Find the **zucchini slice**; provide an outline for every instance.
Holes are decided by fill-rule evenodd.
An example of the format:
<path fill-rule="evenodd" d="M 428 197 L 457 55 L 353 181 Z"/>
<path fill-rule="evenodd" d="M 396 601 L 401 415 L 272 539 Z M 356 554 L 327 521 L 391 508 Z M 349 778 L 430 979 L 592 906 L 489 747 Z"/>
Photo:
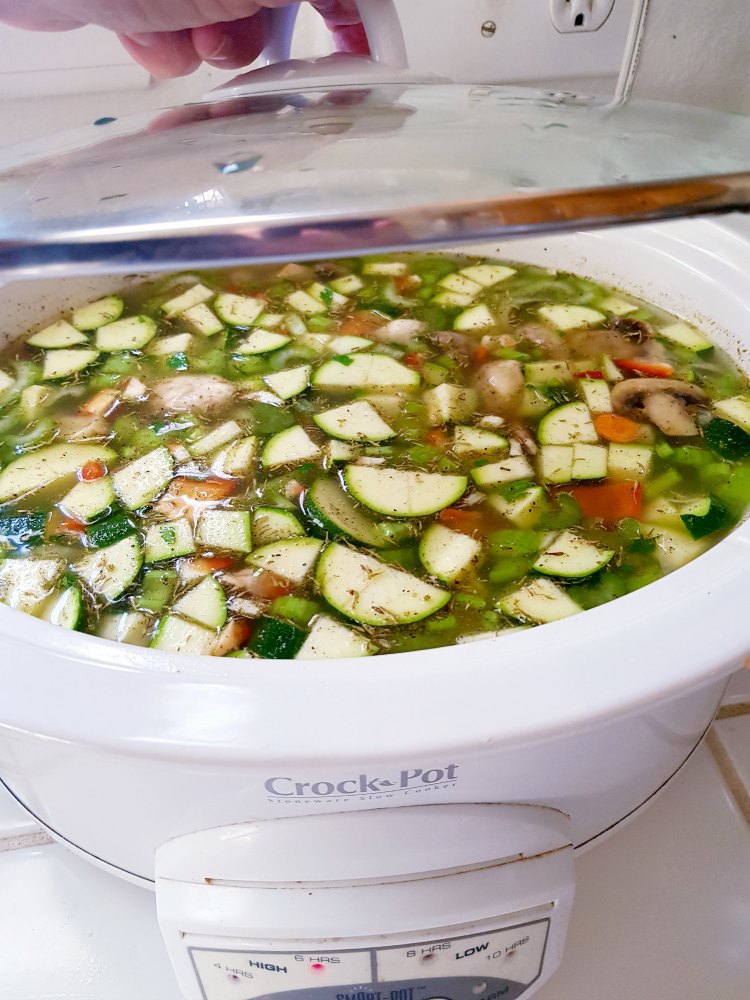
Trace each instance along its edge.
<path fill-rule="evenodd" d="M 71 323 L 78 331 L 90 331 L 106 325 L 120 318 L 124 310 L 124 302 L 118 295 L 110 295 L 86 304 L 73 311 Z"/>
<path fill-rule="evenodd" d="M 374 654 L 377 647 L 364 635 L 326 615 L 321 615 L 315 619 L 310 632 L 295 658 L 311 660 L 322 659 L 364 657 Z"/>
<path fill-rule="evenodd" d="M 447 584 L 452 584 L 465 575 L 475 566 L 481 557 L 482 551 L 481 543 L 468 535 L 453 531 L 439 524 L 432 524 L 421 539 L 418 556 L 428 573 Z"/>
<path fill-rule="evenodd" d="M 103 445 L 70 443 L 50 445 L 27 453 L 12 461 L 0 474 L 0 502 L 14 500 L 40 489 L 64 477 L 71 476 L 89 462 L 101 462 L 108 466 L 115 460 L 116 454 L 112 449 Z"/>
<path fill-rule="evenodd" d="M 674 344 L 696 353 L 713 350 L 713 345 L 709 340 L 693 327 L 682 321 L 678 321 L 660 328 L 655 331 L 656 336 L 667 340 Z"/>
<path fill-rule="evenodd" d="M 543 306 L 537 311 L 541 317 L 559 330 L 564 331 L 585 327 L 597 326 L 606 319 L 605 315 L 599 311 L 585 306 L 562 305 Z"/>
<path fill-rule="evenodd" d="M 348 490 L 354 497 L 370 509 L 382 514 L 395 517 L 421 517 L 436 513 L 459 500 L 468 486 L 468 477 L 460 475 L 449 475 L 358 465 L 347 465 L 344 471 L 344 479 Z"/>
<path fill-rule="evenodd" d="M 462 268 L 460 273 L 483 287 L 487 288 L 492 287 L 516 273 L 515 269 L 504 265 L 487 262 Z"/>
<path fill-rule="evenodd" d="M 559 620 L 577 613 L 583 610 L 568 594 L 565 590 L 549 579 L 537 578 L 531 580 L 520 588 L 498 600 L 498 606 L 501 611 L 513 618 L 541 623 L 546 623 Z"/>
<path fill-rule="evenodd" d="M 279 349 L 290 342 L 291 338 L 283 334 L 258 328 L 248 335 L 245 339 L 234 346 L 233 353 L 240 355 L 260 355 L 270 353 Z"/>
<path fill-rule="evenodd" d="M 140 350 L 153 339 L 157 331 L 157 326 L 154 320 L 144 315 L 140 315 L 118 320 L 98 329 L 95 344 L 98 350 L 106 352 L 118 352 L 132 350 Z"/>
<path fill-rule="evenodd" d="M 566 530 L 558 534 L 539 556 L 533 565 L 534 570 L 547 576 L 575 579 L 586 577 L 604 568 L 615 555 L 615 550 L 607 549 L 580 537 L 571 531 Z"/>
<path fill-rule="evenodd" d="M 86 617 L 86 609 L 83 594 L 79 585 L 74 584 L 47 599 L 39 612 L 40 617 L 44 620 L 56 625 L 76 631 L 83 629 Z"/>
<path fill-rule="evenodd" d="M 167 447 L 159 447 L 130 463 L 112 475 L 112 479 L 116 493 L 125 507 L 130 510 L 135 510 L 149 503 L 157 497 L 172 479 L 174 466 L 174 460 Z"/>
<path fill-rule="evenodd" d="M 61 504 L 68 515 L 83 523 L 88 524 L 107 511 L 115 501 L 115 492 L 110 476 L 105 476 L 99 479 L 87 482 L 83 481 L 79 482 L 63 497 Z"/>
<path fill-rule="evenodd" d="M 715 412 L 720 416 L 733 423 L 750 434 L 750 397 L 745 395 L 740 395 L 718 401 L 714 405 Z"/>
<path fill-rule="evenodd" d="M 189 309 L 206 302 L 213 297 L 214 293 L 203 284 L 198 283 L 177 296 L 173 297 L 163 304 L 161 308 L 168 317 L 183 313 Z"/>
<path fill-rule="evenodd" d="M 421 375 L 387 355 L 363 353 L 356 353 L 352 355 L 345 355 L 327 361 L 318 368 L 313 377 L 313 386 L 319 389 L 340 390 L 363 388 L 394 389 L 399 388 L 409 389 L 419 387 Z"/>
<path fill-rule="evenodd" d="M 278 659 L 291 659 L 295 657 L 304 643 L 306 635 L 302 629 L 291 623 L 267 616 L 260 619 L 254 632 L 249 648 L 252 653 L 261 658 Z"/>
<path fill-rule="evenodd" d="M 144 647 L 149 645 L 150 639 L 149 634 L 151 623 L 149 616 L 139 611 L 129 612 L 106 612 L 100 620 L 96 635 L 114 641 Z"/>
<path fill-rule="evenodd" d="M 546 495 L 544 489 L 537 485 L 531 485 L 519 498 L 508 501 L 499 495 L 493 495 L 487 499 L 487 503 L 499 514 L 518 527 L 523 528 L 533 528 L 537 523 L 546 507 Z"/>
<path fill-rule="evenodd" d="M 312 369 L 308 364 L 299 367 L 261 376 L 263 380 L 270 389 L 283 400 L 289 399 L 303 392 L 308 388 Z"/>
<path fill-rule="evenodd" d="M 508 446 L 507 438 L 486 429 L 464 425 L 454 427 L 453 448 L 457 455 L 485 455 L 506 450 Z"/>
<path fill-rule="evenodd" d="M 253 436 L 246 436 L 221 449 L 212 459 L 212 470 L 220 476 L 231 477 L 244 477 L 250 475 L 256 462 L 257 446 L 257 439 Z"/>
<path fill-rule="evenodd" d="M 691 561 L 704 552 L 708 546 L 708 542 L 704 539 L 695 539 L 685 530 L 642 524 L 642 532 L 644 537 L 653 538 L 656 542 L 655 556 L 664 572 L 669 572 L 679 568 Z"/>
<path fill-rule="evenodd" d="M 294 426 L 280 432 L 271 437 L 264 447 L 261 457 L 262 463 L 265 468 L 274 468 L 286 465 L 295 465 L 303 462 L 317 459 L 321 454 L 321 450 L 301 426 Z"/>
<path fill-rule="evenodd" d="M 224 329 L 224 324 L 205 303 L 200 303 L 186 310 L 182 314 L 182 319 L 190 325 L 194 331 L 203 336 L 208 337 L 212 336 L 220 332 Z"/>
<path fill-rule="evenodd" d="M 485 329 L 495 325 L 495 319 L 487 306 L 483 304 L 480 304 L 466 309 L 457 316 L 454 322 L 453 326 L 456 331 L 463 332 Z M 458 304 L 470 304 L 468 303 L 455 303 Z"/>
<path fill-rule="evenodd" d="M 225 592 L 217 580 L 212 576 L 206 576 L 176 601 L 172 609 L 174 613 L 212 629 L 217 630 L 223 627 L 227 619 L 227 604 Z"/>
<path fill-rule="evenodd" d="M 213 304 L 214 311 L 220 319 L 230 326 L 245 328 L 251 327 L 263 311 L 267 303 L 262 299 L 230 293 L 220 293 L 216 298 Z"/>
<path fill-rule="evenodd" d="M 256 545 L 261 546 L 284 539 L 305 536 L 304 529 L 296 517 L 289 511 L 278 508 L 266 507 L 261 507 L 254 510 L 252 524 L 252 537 Z"/>
<path fill-rule="evenodd" d="M 497 462 L 477 467 L 471 470 L 472 477 L 477 486 L 484 488 L 497 486 L 516 481 L 534 478 L 534 469 L 524 456 L 507 457 Z"/>
<path fill-rule="evenodd" d="M 333 355 L 345 355 L 368 349 L 374 346 L 373 340 L 357 336 L 347 335 L 340 335 L 332 338 L 327 344 L 327 348 Z"/>
<path fill-rule="evenodd" d="M 423 396 L 428 423 L 432 426 L 438 426 L 451 423 L 458 423 L 471 417 L 476 411 L 479 400 L 478 393 L 475 389 L 444 383 L 426 391 Z"/>
<path fill-rule="evenodd" d="M 173 652 L 196 655 L 211 655 L 216 642 L 216 636 L 215 632 L 204 627 L 187 621 L 175 615 L 168 614 L 160 620 L 153 638 L 149 647 L 167 652 Z"/>
<path fill-rule="evenodd" d="M 100 352 L 94 349 L 86 348 L 63 348 L 46 354 L 43 363 L 41 376 L 43 380 L 59 380 L 84 370 L 96 361 L 99 357 Z"/>
<path fill-rule="evenodd" d="M 322 594 L 331 606 L 347 617 L 361 623 L 377 626 L 412 623 L 423 619 L 443 608 L 451 598 L 450 593 L 400 569 L 338 543 L 332 543 L 325 549 L 318 563 L 316 579 Z"/>
<path fill-rule="evenodd" d="M 250 564 L 270 571 L 278 576 L 296 583 L 301 583 L 307 576 L 314 565 L 323 546 L 322 541 L 306 538 L 290 538 L 271 543 L 255 550 L 248 560 Z"/>
<path fill-rule="evenodd" d="M 647 477 L 651 469 L 654 452 L 652 447 L 634 444 L 614 444 L 609 444 L 607 464 L 608 475 L 617 479 L 630 479 L 641 480 Z"/>
<path fill-rule="evenodd" d="M 136 579 L 143 563 L 143 555 L 140 541 L 136 535 L 132 534 L 112 545 L 95 551 L 81 559 L 73 568 L 93 592 L 112 602 L 121 596 Z"/>
<path fill-rule="evenodd" d="M 538 439 L 542 445 L 568 445 L 578 443 L 595 444 L 599 442 L 599 437 L 591 417 L 588 406 L 583 402 L 574 402 L 557 407 L 545 415 L 539 423 L 538 432 Z"/>
<path fill-rule="evenodd" d="M 313 415 L 313 421 L 331 437 L 347 441 L 366 441 L 375 442 L 390 439 L 397 433 L 383 420 L 377 410 L 367 400 L 360 400 Z"/>
<path fill-rule="evenodd" d="M 150 524 L 145 532 L 145 563 L 152 563 L 176 558 L 194 553 L 196 549 L 191 522 L 186 517 L 175 521 Z"/>
<path fill-rule="evenodd" d="M 180 353 L 190 353 L 193 346 L 194 338 L 192 334 L 188 333 L 178 333 L 167 336 L 162 336 L 157 338 L 152 341 L 148 349 L 147 353 L 152 356 L 159 357 L 166 357 Z"/>
<path fill-rule="evenodd" d="M 50 595 L 65 570 L 65 562 L 61 559 L 23 559 L 6 559 L 0 567 L 0 601 L 12 608 L 28 613 L 34 613 Z"/>
<path fill-rule="evenodd" d="M 33 347 L 45 349 L 55 349 L 69 347 L 89 342 L 87 336 L 74 326 L 64 320 L 60 320 L 46 327 L 27 339 L 27 344 Z"/>
<path fill-rule="evenodd" d="M 341 537 L 373 547 L 384 547 L 387 541 L 380 527 L 355 506 L 353 501 L 334 479 L 321 478 L 315 481 L 311 488 L 304 494 L 302 503 L 305 514 L 315 526 L 333 537 Z"/>
<path fill-rule="evenodd" d="M 243 435 L 243 429 L 235 420 L 230 420 L 223 423 L 207 434 L 203 436 L 190 446 L 191 453 L 197 457 L 206 456 L 229 444 Z"/>
<path fill-rule="evenodd" d="M 198 543 L 207 548 L 247 553 L 251 551 L 251 516 L 249 511 L 221 510 L 207 510 L 200 517 L 196 530 L 195 537 Z"/>

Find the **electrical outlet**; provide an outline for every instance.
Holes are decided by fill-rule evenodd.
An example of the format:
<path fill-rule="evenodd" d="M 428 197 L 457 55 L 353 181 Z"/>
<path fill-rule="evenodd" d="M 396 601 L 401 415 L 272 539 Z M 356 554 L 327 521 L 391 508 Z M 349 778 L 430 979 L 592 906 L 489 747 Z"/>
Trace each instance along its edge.
<path fill-rule="evenodd" d="M 615 0 L 550 0 L 550 17 L 555 28 L 559 33 L 590 32 L 599 30 L 609 17 L 615 5 Z"/>

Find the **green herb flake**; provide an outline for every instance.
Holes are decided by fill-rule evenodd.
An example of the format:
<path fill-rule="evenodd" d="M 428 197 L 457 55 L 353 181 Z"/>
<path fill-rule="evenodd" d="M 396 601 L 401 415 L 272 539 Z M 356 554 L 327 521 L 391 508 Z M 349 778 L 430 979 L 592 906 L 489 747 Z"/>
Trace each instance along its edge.
<path fill-rule="evenodd" d="M 353 363 L 353 359 L 347 355 L 337 355 L 339 356 L 334 356 L 331 360 L 348 367 Z"/>

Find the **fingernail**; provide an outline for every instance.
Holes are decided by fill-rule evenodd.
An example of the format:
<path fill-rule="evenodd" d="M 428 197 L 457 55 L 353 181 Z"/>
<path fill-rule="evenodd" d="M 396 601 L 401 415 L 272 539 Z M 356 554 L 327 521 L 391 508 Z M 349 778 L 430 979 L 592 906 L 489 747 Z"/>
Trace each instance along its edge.
<path fill-rule="evenodd" d="M 142 47 L 148 47 L 154 44 L 155 37 L 156 37 L 154 33 L 134 33 L 127 36 L 127 37 L 136 44 Z"/>

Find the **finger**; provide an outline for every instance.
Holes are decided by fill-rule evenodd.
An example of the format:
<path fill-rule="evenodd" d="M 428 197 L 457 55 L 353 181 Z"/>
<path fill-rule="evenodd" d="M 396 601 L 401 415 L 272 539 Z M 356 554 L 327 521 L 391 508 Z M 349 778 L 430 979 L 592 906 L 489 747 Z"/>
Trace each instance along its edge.
<path fill-rule="evenodd" d="M 358 24 L 361 20 L 355 0 L 312 0 L 313 5 L 331 28 L 340 25 L 351 25 Z"/>
<path fill-rule="evenodd" d="M 170 32 L 159 32 L 131 35 L 118 35 L 119 39 L 131 57 L 157 79 L 166 79 L 190 74 L 200 66 L 202 59 L 197 53 L 193 44 L 190 30 Z"/>
<path fill-rule="evenodd" d="M 364 28 L 362 24 L 354 24 L 335 27 L 331 27 L 331 30 L 335 46 L 337 51 L 355 54 L 370 55 L 369 45 Z"/>
<path fill-rule="evenodd" d="M 202 60 L 218 68 L 233 69 L 250 65 L 260 54 L 265 46 L 268 33 L 268 19 L 265 11 L 261 10 L 257 14 L 228 23 L 215 24 L 191 29 L 192 44 L 195 51 Z"/>

